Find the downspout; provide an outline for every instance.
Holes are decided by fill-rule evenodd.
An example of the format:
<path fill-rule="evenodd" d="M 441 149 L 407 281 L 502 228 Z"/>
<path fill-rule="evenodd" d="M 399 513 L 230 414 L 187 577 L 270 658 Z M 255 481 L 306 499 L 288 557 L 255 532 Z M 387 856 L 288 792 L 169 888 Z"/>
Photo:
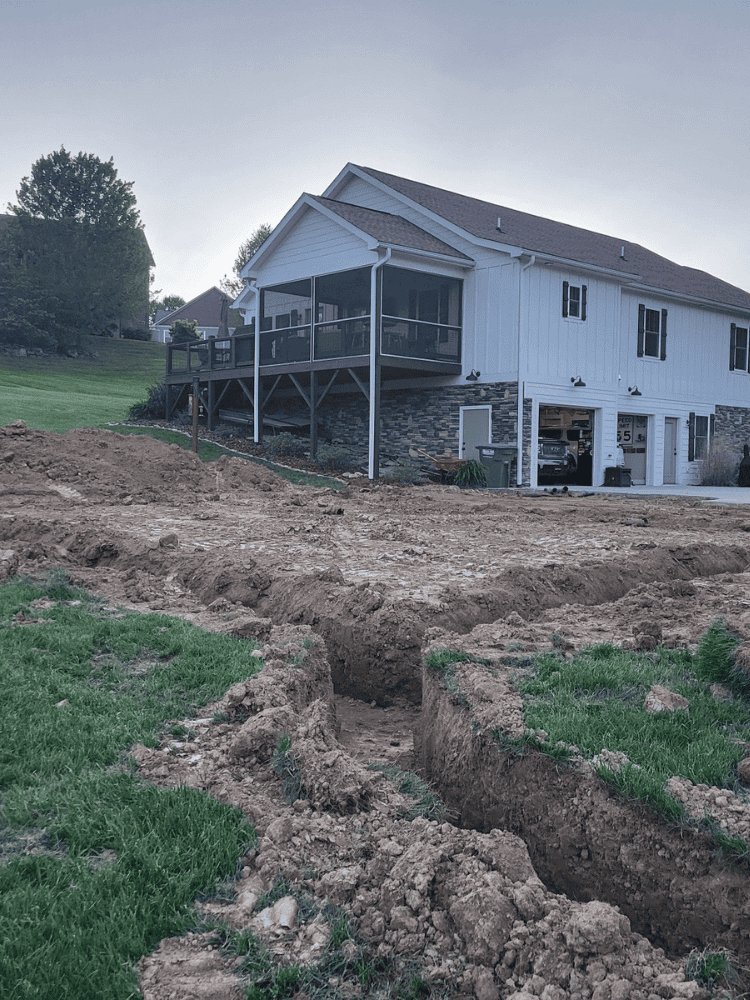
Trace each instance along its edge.
<path fill-rule="evenodd" d="M 255 290 L 254 316 L 255 320 L 254 354 L 253 367 L 253 442 L 258 443 L 260 439 L 260 403 L 259 370 L 260 348 L 260 291 L 257 287 L 257 279 L 248 279 L 248 287 Z"/>
<path fill-rule="evenodd" d="M 522 369 L 521 362 L 522 334 L 522 320 L 523 316 L 522 305 L 522 283 L 523 273 L 535 263 L 536 257 L 532 254 L 527 264 L 522 266 L 519 271 L 518 331 L 517 353 L 518 367 L 517 425 L 518 429 L 517 439 L 517 485 L 521 487 L 523 476 L 523 413 L 525 390 L 525 373 Z M 533 461 L 533 442 L 532 444 L 532 455 L 530 461 L 530 481 L 531 479 L 531 461 Z"/>
<path fill-rule="evenodd" d="M 376 424 L 379 419 L 379 404 L 376 381 L 379 376 L 377 369 L 378 343 L 379 332 L 377 293 L 377 270 L 391 260 L 392 252 L 391 248 L 387 248 L 384 257 L 373 264 L 371 271 L 371 326 L 369 372 L 369 424 L 368 447 L 368 479 L 375 479 L 375 464 Z"/>

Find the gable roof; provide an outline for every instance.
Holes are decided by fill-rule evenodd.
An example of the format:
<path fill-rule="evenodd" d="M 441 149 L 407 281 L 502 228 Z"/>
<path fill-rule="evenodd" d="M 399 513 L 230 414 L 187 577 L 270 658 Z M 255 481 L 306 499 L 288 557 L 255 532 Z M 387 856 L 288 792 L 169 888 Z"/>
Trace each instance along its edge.
<path fill-rule="evenodd" d="M 371 178 L 415 205 L 430 212 L 478 240 L 518 247 L 530 253 L 547 254 L 556 258 L 621 273 L 627 284 L 635 283 L 651 288 L 731 306 L 746 310 L 750 309 L 750 293 L 701 270 L 679 265 L 639 245 L 625 239 L 609 236 L 491 203 L 366 167 L 350 164 L 356 171 Z M 497 230 L 498 217 L 502 228 Z M 620 257 L 624 245 L 625 257 Z"/>
<path fill-rule="evenodd" d="M 469 263 L 473 260 L 465 254 L 400 216 L 320 196 L 310 195 L 309 197 L 382 244 L 452 257 Z"/>
<path fill-rule="evenodd" d="M 177 309 L 163 316 L 155 325 L 164 326 L 169 326 L 177 320 L 196 321 L 199 327 L 220 327 L 222 301 L 226 299 L 231 304 L 232 299 L 215 286 L 213 287 Z"/>

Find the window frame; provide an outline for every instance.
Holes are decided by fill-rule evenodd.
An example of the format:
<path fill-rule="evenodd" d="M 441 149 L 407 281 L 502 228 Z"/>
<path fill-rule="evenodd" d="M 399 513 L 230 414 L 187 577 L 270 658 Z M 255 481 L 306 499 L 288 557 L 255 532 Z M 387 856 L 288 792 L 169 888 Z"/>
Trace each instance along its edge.
<path fill-rule="evenodd" d="M 736 371 L 746 374 L 750 374 L 750 323 L 746 327 L 741 327 L 733 322 L 730 327 L 730 352 L 729 367 L 730 371 Z M 738 351 L 744 351 L 744 364 L 737 364 L 738 355 Z M 744 341 L 744 346 L 740 347 L 739 342 L 740 334 Z"/>
<path fill-rule="evenodd" d="M 585 322 L 587 319 L 587 286 L 584 284 L 576 285 L 572 284 L 568 281 L 563 281 L 562 296 L 562 318 L 579 322 Z M 571 313 L 571 305 L 572 301 L 576 301 L 576 314 Z M 578 293 L 577 299 L 573 300 L 571 296 L 571 292 L 574 288 Z"/>
<path fill-rule="evenodd" d="M 715 414 L 697 414 L 691 410 L 688 416 L 689 433 L 688 438 L 688 462 L 705 461 L 710 456 L 715 432 Z M 698 433 L 698 421 L 701 421 L 700 431 L 705 427 L 705 433 Z M 705 442 L 704 446 L 700 447 L 698 442 Z"/>
<path fill-rule="evenodd" d="M 643 303 L 638 304 L 637 357 L 657 361 L 665 361 L 667 357 L 667 320 L 668 312 L 666 308 L 653 308 Z M 658 330 L 647 329 L 647 320 L 656 316 L 658 319 Z M 656 353 L 647 352 L 646 348 L 649 337 L 656 338 L 656 343 L 651 345 L 656 347 Z"/>

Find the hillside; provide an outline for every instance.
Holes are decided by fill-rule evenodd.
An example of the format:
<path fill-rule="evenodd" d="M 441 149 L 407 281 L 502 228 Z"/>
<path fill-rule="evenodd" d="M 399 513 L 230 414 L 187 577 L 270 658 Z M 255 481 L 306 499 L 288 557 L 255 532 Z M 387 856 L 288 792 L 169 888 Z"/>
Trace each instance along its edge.
<path fill-rule="evenodd" d="M 63 431 L 82 426 L 103 426 L 111 422 L 125 419 L 131 404 L 143 400 L 150 386 L 164 379 L 165 349 L 164 344 L 105 338 L 85 337 L 82 347 L 83 354 L 76 358 L 50 354 L 20 357 L 14 354 L 0 354 L 0 426 L 21 418 L 30 427 L 41 430 Z"/>

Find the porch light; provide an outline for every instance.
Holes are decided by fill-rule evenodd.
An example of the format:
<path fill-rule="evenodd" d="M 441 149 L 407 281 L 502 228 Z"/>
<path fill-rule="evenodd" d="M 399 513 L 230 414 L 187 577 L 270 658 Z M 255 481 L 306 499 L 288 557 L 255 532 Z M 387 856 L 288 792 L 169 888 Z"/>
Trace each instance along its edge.
<path fill-rule="evenodd" d="M 583 380 L 581 374 L 571 377 L 571 383 L 573 383 L 574 387 L 586 387 L 586 383 Z"/>
<path fill-rule="evenodd" d="M 479 377 L 481 376 L 481 372 L 477 370 L 472 368 L 471 372 L 466 376 L 466 380 L 474 382 L 478 381 Z"/>
<path fill-rule="evenodd" d="M 636 384 L 632 388 L 628 386 L 628 392 L 633 396 L 641 396 L 642 394 L 639 390 Z"/>

